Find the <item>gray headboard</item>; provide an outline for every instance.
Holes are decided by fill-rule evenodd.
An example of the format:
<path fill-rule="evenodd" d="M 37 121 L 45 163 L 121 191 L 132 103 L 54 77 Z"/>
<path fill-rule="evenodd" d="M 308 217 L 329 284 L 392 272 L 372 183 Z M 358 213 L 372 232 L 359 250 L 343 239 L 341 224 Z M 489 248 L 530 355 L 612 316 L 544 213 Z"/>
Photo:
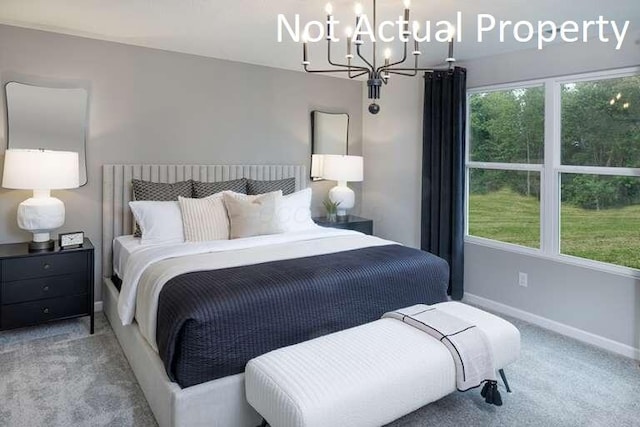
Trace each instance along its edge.
<path fill-rule="evenodd" d="M 294 177 L 296 181 L 296 191 L 307 188 L 308 175 L 305 166 L 297 165 L 103 165 L 103 206 L 102 263 L 103 277 L 110 277 L 112 273 L 112 243 L 114 238 L 122 235 L 131 234 L 133 229 L 133 218 L 127 203 L 132 200 L 131 179 L 141 179 L 154 182 L 171 183 L 192 179 L 204 182 L 214 182 L 245 178 L 260 180 L 274 180 Z"/>

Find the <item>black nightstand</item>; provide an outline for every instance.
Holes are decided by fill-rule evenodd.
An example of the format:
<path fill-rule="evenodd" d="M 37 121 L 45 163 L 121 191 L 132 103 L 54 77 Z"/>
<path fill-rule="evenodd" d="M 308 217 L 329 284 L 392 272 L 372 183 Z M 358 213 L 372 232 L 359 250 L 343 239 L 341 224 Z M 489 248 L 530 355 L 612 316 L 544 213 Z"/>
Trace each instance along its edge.
<path fill-rule="evenodd" d="M 0 330 L 11 329 L 75 317 L 90 316 L 90 333 L 94 334 L 94 248 L 90 240 L 85 238 L 83 247 L 71 249 L 60 249 L 57 245 L 53 251 L 41 252 L 28 252 L 28 243 L 0 244 Z"/>
<path fill-rule="evenodd" d="M 329 222 L 326 217 L 317 217 L 313 218 L 314 222 L 320 226 L 327 227 L 352 230 L 364 233 L 369 235 L 373 235 L 373 222 L 372 220 L 352 215 L 348 215 L 345 217 L 339 217 L 336 222 Z"/>

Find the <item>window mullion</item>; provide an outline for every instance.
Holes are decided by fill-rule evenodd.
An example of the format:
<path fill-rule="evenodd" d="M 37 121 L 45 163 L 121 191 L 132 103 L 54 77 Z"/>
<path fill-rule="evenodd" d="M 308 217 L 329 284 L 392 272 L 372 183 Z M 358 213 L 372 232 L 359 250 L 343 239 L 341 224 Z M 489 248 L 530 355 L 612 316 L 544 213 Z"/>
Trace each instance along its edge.
<path fill-rule="evenodd" d="M 559 86 L 552 78 L 545 82 L 545 108 L 544 133 L 545 137 L 544 146 L 544 169 L 542 174 L 541 218 L 541 250 L 548 255 L 554 255 L 559 253 L 559 219 L 560 199 L 557 167 L 560 163 L 560 134 L 559 130 L 560 120 L 560 99 Z"/>

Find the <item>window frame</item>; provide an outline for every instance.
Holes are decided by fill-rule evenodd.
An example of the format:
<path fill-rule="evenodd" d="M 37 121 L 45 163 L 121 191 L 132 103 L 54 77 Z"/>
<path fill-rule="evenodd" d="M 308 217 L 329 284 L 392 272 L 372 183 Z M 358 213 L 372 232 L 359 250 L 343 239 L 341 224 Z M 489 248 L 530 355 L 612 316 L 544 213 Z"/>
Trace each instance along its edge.
<path fill-rule="evenodd" d="M 470 145 L 471 109 L 467 107 L 467 115 L 465 161 L 465 213 L 464 236 L 465 242 L 555 261 L 619 275 L 626 277 L 640 278 L 640 269 L 633 268 L 564 254 L 560 252 L 560 218 L 561 212 L 560 191 L 561 177 L 563 173 L 609 176 L 627 176 L 640 177 L 640 168 L 561 165 L 562 84 L 620 78 L 640 75 L 640 67 L 625 68 L 509 83 L 475 87 L 467 90 L 467 106 L 472 95 L 480 93 L 538 87 L 542 86 L 545 94 L 544 115 L 544 162 L 535 164 L 478 162 L 470 160 Z M 484 169 L 540 172 L 540 243 L 539 248 L 528 247 L 469 234 L 469 181 L 471 169 Z"/>

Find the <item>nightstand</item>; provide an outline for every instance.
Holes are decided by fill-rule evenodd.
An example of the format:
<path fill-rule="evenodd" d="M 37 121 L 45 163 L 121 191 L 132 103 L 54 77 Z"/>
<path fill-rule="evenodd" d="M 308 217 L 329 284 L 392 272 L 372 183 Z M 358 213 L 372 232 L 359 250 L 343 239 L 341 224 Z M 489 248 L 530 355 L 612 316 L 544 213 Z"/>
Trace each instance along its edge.
<path fill-rule="evenodd" d="M 314 222 L 320 226 L 327 227 L 352 230 L 361 232 L 365 234 L 372 235 L 373 233 L 373 220 L 352 215 L 347 215 L 346 217 L 340 218 L 340 216 L 336 222 L 329 222 L 326 217 L 317 217 L 313 218 Z"/>
<path fill-rule="evenodd" d="M 82 247 L 70 249 L 60 249 L 57 244 L 53 251 L 39 252 L 28 252 L 28 243 L 0 244 L 0 330 L 10 329 L 39 324 L 51 321 L 84 316 L 90 316 L 90 333 L 94 334 L 94 248 L 90 240 L 85 238 Z"/>

